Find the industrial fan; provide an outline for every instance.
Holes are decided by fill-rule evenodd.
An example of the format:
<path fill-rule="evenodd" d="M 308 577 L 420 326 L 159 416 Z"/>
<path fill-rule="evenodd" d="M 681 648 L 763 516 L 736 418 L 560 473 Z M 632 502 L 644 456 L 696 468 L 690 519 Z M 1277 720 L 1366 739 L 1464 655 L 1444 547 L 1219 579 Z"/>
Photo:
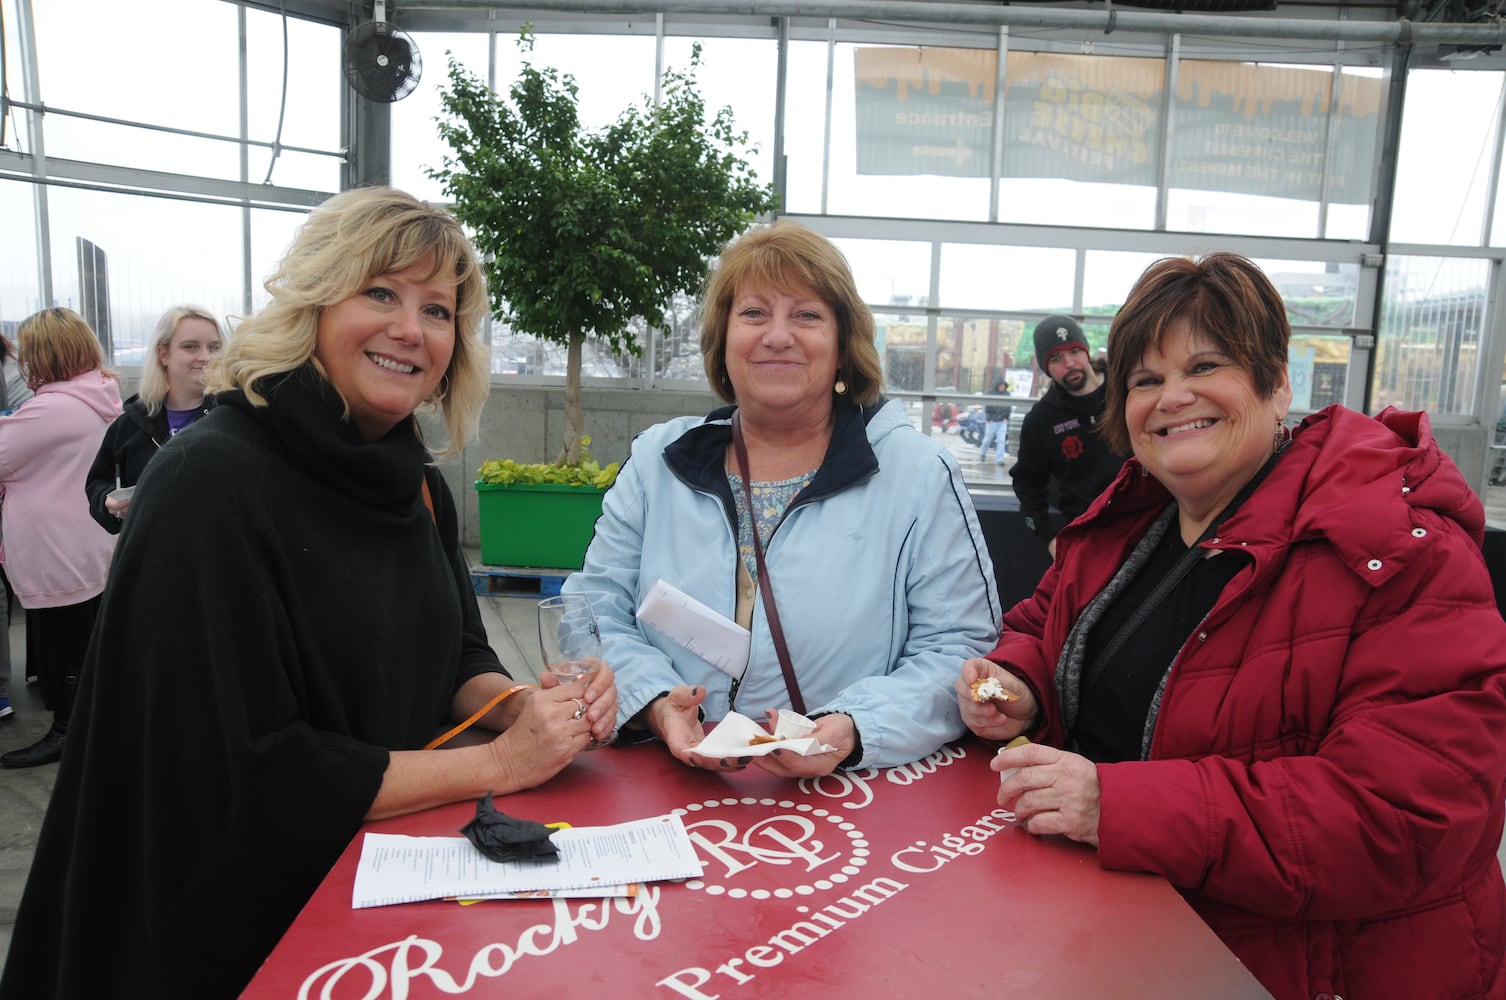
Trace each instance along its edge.
<path fill-rule="evenodd" d="M 392 26 L 385 18 L 386 0 L 375 0 L 373 20 L 359 25 L 351 31 L 344 44 L 344 71 L 346 79 L 356 92 L 372 101 L 391 103 L 406 97 L 416 88 L 422 74 L 422 59 L 415 42 L 407 33 Z"/>

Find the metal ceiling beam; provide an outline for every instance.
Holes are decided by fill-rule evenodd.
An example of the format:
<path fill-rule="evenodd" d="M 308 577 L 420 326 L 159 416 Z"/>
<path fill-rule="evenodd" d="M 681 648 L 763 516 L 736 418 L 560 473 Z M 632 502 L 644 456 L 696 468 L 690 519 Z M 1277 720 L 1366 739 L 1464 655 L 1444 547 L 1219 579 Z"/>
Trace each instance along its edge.
<path fill-rule="evenodd" d="M 651 4 L 629 0 L 407 0 L 399 6 L 408 11 L 448 11 L 526 10 L 563 14 L 668 14 L 813 17 L 1107 32 L 1118 31 L 1207 36 L 1343 41 L 1399 45 L 1440 44 L 1484 46 L 1506 44 L 1506 21 L 1498 19 L 1485 23 L 1420 23 L 1403 18 L 1379 21 L 1329 20 L 1267 16 L 1263 14 L 1209 14 L 1164 12 L 1111 7 L 1101 10 L 1057 7 L 1040 4 L 977 4 L 920 0 L 655 0 Z"/>

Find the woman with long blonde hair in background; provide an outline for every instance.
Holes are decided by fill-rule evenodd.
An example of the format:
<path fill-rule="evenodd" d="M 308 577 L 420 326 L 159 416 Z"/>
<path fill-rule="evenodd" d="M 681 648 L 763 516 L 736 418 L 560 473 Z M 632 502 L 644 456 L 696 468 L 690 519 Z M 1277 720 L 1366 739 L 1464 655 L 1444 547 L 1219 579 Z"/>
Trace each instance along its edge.
<path fill-rule="evenodd" d="M 206 309 L 191 305 L 177 305 L 166 311 L 157 323 L 150 356 L 144 361 L 138 394 L 125 401 L 123 414 L 110 426 L 92 465 L 85 487 L 91 515 L 108 533 L 119 534 L 132 495 L 119 492 L 135 486 L 148 462 L 171 437 L 188 428 L 213 407 L 213 399 L 205 393 L 205 375 L 208 364 L 223 346 L 224 340 L 219 323 Z"/>
<path fill-rule="evenodd" d="M 60 770 L 17 918 L 0 995 L 96 998 L 103 982 L 114 996 L 237 997 L 363 822 L 490 794 L 500 797 L 545 782 L 612 726 L 617 706 L 611 671 L 603 666 L 589 688 L 515 685 L 488 642 L 459 541 L 460 517 L 414 415 L 422 407 L 443 420 L 450 452 L 472 437 L 489 388 L 488 352 L 478 333 L 487 293 L 474 251 L 453 216 L 388 187 L 337 194 L 309 216 L 267 286 L 272 301 L 242 324 L 209 373 L 217 407 L 152 458 L 136 491 L 104 598 L 75 725 L 79 749 Z M 477 715 L 486 734 L 472 746 L 429 750 L 440 730 Z M 174 599 L 170 622 L 161 613 L 164 586 Z"/>

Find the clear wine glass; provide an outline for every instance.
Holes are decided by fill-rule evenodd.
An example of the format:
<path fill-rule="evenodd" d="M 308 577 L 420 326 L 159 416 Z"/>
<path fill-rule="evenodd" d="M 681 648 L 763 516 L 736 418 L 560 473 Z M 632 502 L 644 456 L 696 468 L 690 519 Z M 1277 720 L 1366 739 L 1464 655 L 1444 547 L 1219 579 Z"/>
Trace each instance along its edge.
<path fill-rule="evenodd" d="M 560 594 L 540 601 L 538 607 L 538 622 L 540 645 L 545 669 L 556 676 L 563 686 L 579 685 L 583 692 L 600 667 L 602 651 L 599 627 L 588 597 L 584 594 Z M 609 741 L 599 741 L 592 738 L 585 748 L 591 751 L 609 745 Z"/>

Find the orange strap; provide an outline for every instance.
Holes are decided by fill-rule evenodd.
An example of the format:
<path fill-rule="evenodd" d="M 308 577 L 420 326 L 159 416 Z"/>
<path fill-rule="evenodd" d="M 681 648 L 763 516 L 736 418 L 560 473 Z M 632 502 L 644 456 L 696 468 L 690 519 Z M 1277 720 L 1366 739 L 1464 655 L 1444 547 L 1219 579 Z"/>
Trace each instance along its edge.
<path fill-rule="evenodd" d="M 533 686 L 524 684 L 518 684 L 496 695 L 467 719 L 424 746 L 423 750 L 433 750 L 476 723 L 484 715 L 511 696 Z"/>
<path fill-rule="evenodd" d="M 426 475 L 422 478 L 422 498 L 425 505 L 431 515 L 431 519 L 437 524 L 437 518 L 431 492 L 429 486 Z"/>

